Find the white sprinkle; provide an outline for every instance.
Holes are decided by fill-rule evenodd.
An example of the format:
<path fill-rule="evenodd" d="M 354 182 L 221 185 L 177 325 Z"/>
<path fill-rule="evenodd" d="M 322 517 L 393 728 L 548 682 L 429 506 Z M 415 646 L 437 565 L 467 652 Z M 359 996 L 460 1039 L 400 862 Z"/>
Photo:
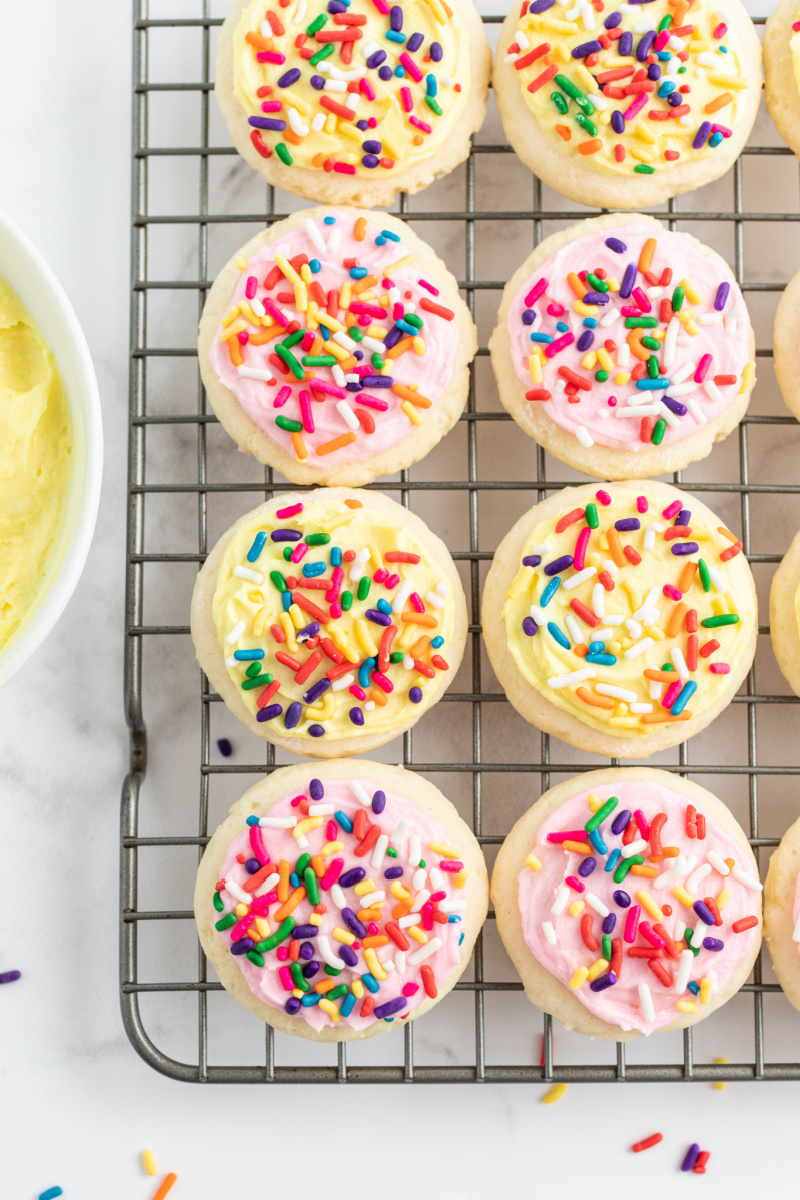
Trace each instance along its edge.
<path fill-rule="evenodd" d="M 585 448 L 590 448 L 595 444 L 593 439 L 586 428 L 581 425 L 575 428 L 574 432 L 575 436 L 581 445 Z"/>
<path fill-rule="evenodd" d="M 336 692 L 347 688 L 353 684 L 355 680 L 354 674 L 347 674 L 332 681 L 332 691 Z"/>
<path fill-rule="evenodd" d="M 415 966 L 422 962 L 435 953 L 441 947 L 442 943 L 441 938 L 435 937 L 412 954 L 408 955 L 406 961 L 408 965 Z"/>
<path fill-rule="evenodd" d="M 681 952 L 678 966 L 673 987 L 674 993 L 681 994 L 686 990 L 693 964 L 694 958 L 692 951 L 687 949 Z"/>
<path fill-rule="evenodd" d="M 598 583 L 594 585 L 592 593 L 592 607 L 595 615 L 602 620 L 605 616 L 604 600 L 605 590 L 602 584 Z"/>
<path fill-rule="evenodd" d="M 359 422 L 354 412 L 343 399 L 336 404 L 336 410 L 351 430 L 359 430 Z"/>
<path fill-rule="evenodd" d="M 348 902 L 339 884 L 335 884 L 331 886 L 330 894 L 331 898 L 336 907 L 341 910 L 348 906 Z"/>
<path fill-rule="evenodd" d="M 414 589 L 414 583 L 406 579 L 399 587 L 394 597 L 392 604 L 392 613 L 402 613 L 409 596 Z"/>
<path fill-rule="evenodd" d="M 619 347 L 617 353 L 617 365 L 622 368 L 626 368 L 630 364 L 631 354 L 630 347 L 627 342 L 623 342 Z"/>
<path fill-rule="evenodd" d="M 678 646 L 674 646 L 671 650 L 670 655 L 672 661 L 679 676 L 682 681 L 688 681 L 690 674 L 684 656 L 681 650 Z"/>
<path fill-rule="evenodd" d="M 431 886 L 434 891 L 445 890 L 445 882 L 444 873 L 437 868 L 433 867 L 430 870 L 430 878 Z"/>
<path fill-rule="evenodd" d="M 272 817 L 265 816 L 259 819 L 259 826 L 263 828 L 284 829 L 294 828 L 297 823 L 297 818 L 293 816 L 284 818 Z"/>
<path fill-rule="evenodd" d="M 234 645 L 245 631 L 246 626 L 244 621 L 240 620 L 230 631 L 225 638 L 226 644 L 230 645 Z"/>
<path fill-rule="evenodd" d="M 687 397 L 684 401 L 688 412 L 699 426 L 705 425 L 707 421 L 705 416 L 695 400 Z"/>
<path fill-rule="evenodd" d="M 607 572 L 613 576 L 615 576 L 619 573 L 619 569 L 616 565 L 613 560 L 609 559 L 604 561 L 603 567 Z"/>
<path fill-rule="evenodd" d="M 677 384 L 672 383 L 667 392 L 670 397 L 674 399 L 678 399 L 697 391 L 698 386 L 693 380 L 692 382 Z"/>
<path fill-rule="evenodd" d="M 314 116 L 311 125 L 312 130 L 319 133 L 324 127 L 326 120 L 326 113 L 319 113 Z M 329 253 L 331 251 L 330 243 L 326 249 Z"/>
<path fill-rule="evenodd" d="M 410 913 L 398 920 L 398 926 L 402 929 L 417 925 L 421 923 L 422 917 L 420 913 Z"/>
<path fill-rule="evenodd" d="M 608 327 L 621 317 L 621 313 L 619 309 L 613 309 L 605 314 L 599 321 L 599 325 L 602 327 Z"/>
<path fill-rule="evenodd" d="M 427 880 L 427 872 L 425 868 L 419 868 L 414 874 L 412 878 L 412 887 L 415 893 L 420 891 L 426 886 Z M 433 880 L 432 878 L 431 883 L 433 888 Z"/>
<path fill-rule="evenodd" d="M 516 32 L 516 41 L 522 51 L 527 51 L 530 47 L 530 43 L 525 33 L 520 28 Z"/>
<path fill-rule="evenodd" d="M 240 378 L 244 378 L 267 382 L 274 378 L 270 371 L 242 365 L 237 368 L 237 373 Z"/>
<path fill-rule="evenodd" d="M 338 251 L 342 234 L 339 228 L 334 227 L 328 239 L 327 251 L 329 255 L 336 253 Z"/>
<path fill-rule="evenodd" d="M 308 816 L 318 816 L 329 815 L 335 811 L 335 806 L 332 804 L 313 804 L 308 806 Z"/>
<path fill-rule="evenodd" d="M 593 667 L 586 667 L 571 673 L 559 676 L 553 676 L 547 680 L 547 684 L 551 689 L 556 690 L 568 686 L 579 684 L 590 678 L 595 677 L 597 673 Z"/>
<path fill-rule="evenodd" d="M 535 546 L 531 552 L 534 555 L 543 556 L 551 552 L 551 545 L 548 541 L 539 545 Z"/>
<path fill-rule="evenodd" d="M 636 693 L 610 684 L 600 683 L 594 687 L 598 694 L 609 696 L 629 703 L 635 701 L 639 698 Z"/>
<path fill-rule="evenodd" d="M 252 902 L 252 898 L 251 894 L 244 892 L 240 886 L 232 880 L 226 880 L 225 886 L 225 890 L 238 901 L 248 905 Z"/>
<path fill-rule="evenodd" d="M 363 336 L 361 345 L 379 354 L 384 354 L 386 350 L 386 346 L 384 342 L 373 337 Z M 408 308 L 405 309 L 408 313 Z"/>
<path fill-rule="evenodd" d="M 572 640 L 575 645 L 581 644 L 584 640 L 580 629 L 575 618 L 570 614 L 565 615 L 565 623 Z"/>
<path fill-rule="evenodd" d="M 654 644 L 654 640 L 650 637 L 646 637 L 623 652 L 626 659 L 632 659 L 638 657 Z"/>
<path fill-rule="evenodd" d="M 664 401 L 659 401 L 658 406 L 660 411 L 660 415 L 671 428 L 680 428 L 680 418 L 669 409 L 667 405 L 662 402 Z"/>
<path fill-rule="evenodd" d="M 616 635 L 615 631 L 609 628 L 601 628 L 592 630 L 591 637 L 591 641 L 607 641 L 615 637 Z"/>
<path fill-rule="evenodd" d="M 709 67 L 717 71 L 725 71 L 728 67 L 727 56 L 718 55 L 712 52 L 701 52 L 696 57 L 696 62 L 700 65 Z M 673 39 L 671 37 L 669 45 L 671 45 Z M 728 69 L 727 73 L 731 73 Z"/>
<path fill-rule="evenodd" d="M 650 680 L 649 692 L 650 699 L 654 701 L 660 701 L 663 693 L 663 684 L 657 681 Z"/>
<path fill-rule="evenodd" d="M 709 564 L 708 567 L 709 577 L 716 590 L 723 593 L 727 590 L 727 585 L 725 580 L 721 574 L 716 568 Z"/>
<path fill-rule="evenodd" d="M 542 928 L 547 942 L 551 945 L 555 945 L 557 942 L 557 937 L 552 923 L 548 921 L 542 922 Z"/>
<path fill-rule="evenodd" d="M 253 896 L 257 898 L 267 894 L 276 887 L 280 879 L 279 873 L 275 872 L 268 875 L 259 887 L 254 891 Z"/>
<path fill-rule="evenodd" d="M 374 711 L 376 706 L 374 700 L 368 700 L 364 705 L 364 709 L 369 712 Z"/>
<path fill-rule="evenodd" d="M 555 899 L 551 907 L 551 914 L 558 915 L 564 911 L 569 900 L 570 894 L 570 889 L 565 886 L 561 886 L 558 891 Z"/>
<path fill-rule="evenodd" d="M 453 913 L 464 911 L 467 909 L 467 904 L 465 901 L 453 900 L 446 900 L 440 902 L 438 906 L 442 912 Z"/>
<path fill-rule="evenodd" d="M 709 313 L 702 314 L 694 318 L 697 324 L 706 326 L 707 325 L 711 325 L 722 324 L 724 320 L 724 316 L 722 312 L 711 312 Z"/>
<path fill-rule="evenodd" d="M 548 619 L 543 609 L 533 603 L 530 607 L 530 614 L 538 625 L 545 625 Z"/>
<path fill-rule="evenodd" d="M 292 24 L 297 25 L 301 24 L 305 17 L 307 10 L 307 0 L 299 0 L 299 2 L 296 10 L 292 17 Z"/>
<path fill-rule="evenodd" d="M 386 895 L 385 891 L 377 891 L 359 896 L 359 900 L 362 905 L 367 908 L 384 900 Z"/>
<path fill-rule="evenodd" d="M 686 127 L 691 127 L 694 123 L 694 119 L 690 113 L 679 118 L 679 123 Z M 682 341 L 684 340 L 680 339 Z"/>
<path fill-rule="evenodd" d="M 759 892 L 763 890 L 762 884 L 737 866 L 734 866 L 730 875 L 750 891 Z"/>
<path fill-rule="evenodd" d="M 247 663 L 244 661 L 236 659 L 234 655 L 232 655 L 225 659 L 225 664 L 228 669 L 231 669 L 237 667 L 246 667 Z"/>
<path fill-rule="evenodd" d="M 347 85 L 342 81 L 329 79 L 324 84 L 323 90 L 330 92 L 344 94 L 347 90 Z"/>
<path fill-rule="evenodd" d="M 621 847 L 621 858 L 627 858 L 635 854 L 638 854 L 647 849 L 648 843 L 645 839 L 637 839 Z"/>
<path fill-rule="evenodd" d="M 296 135 L 300 137 L 306 136 L 309 132 L 309 126 L 303 122 L 298 111 L 293 107 L 289 106 L 287 110 L 287 117 L 289 124 Z"/>
<path fill-rule="evenodd" d="M 336 382 L 339 387 L 344 387 L 346 383 L 345 375 L 341 367 L 336 363 L 330 368 L 335 382 Z"/>
<path fill-rule="evenodd" d="M 441 580 L 436 586 L 436 591 L 439 596 L 444 597 L 448 595 L 449 590 L 449 586 L 446 580 Z"/>
<path fill-rule="evenodd" d="M 343 332 L 338 331 L 333 334 L 332 340 L 335 341 L 345 349 L 351 351 L 356 348 L 356 343 Z"/>
<path fill-rule="evenodd" d="M 671 385 L 682 384 L 687 378 L 695 372 L 696 368 L 696 364 L 688 362 L 671 374 Z"/>
<path fill-rule="evenodd" d="M 660 286 L 656 286 L 645 289 L 645 293 L 649 299 L 660 299 L 664 293 L 664 289 Z"/>
<path fill-rule="evenodd" d="M 395 953 L 395 968 L 398 974 L 402 976 L 405 975 L 406 969 L 406 952 L 398 950 Z"/>
<path fill-rule="evenodd" d="M 621 407 L 618 405 L 615 411 L 616 418 L 628 419 L 630 418 L 639 419 L 645 416 L 653 416 L 660 415 L 660 405 L 651 403 L 632 404 L 628 407 Z"/>
<path fill-rule="evenodd" d="M 519 55 L 516 53 L 509 53 L 505 55 L 505 56 L 503 61 L 508 64 L 514 63 L 518 59 Z"/>
<path fill-rule="evenodd" d="M 356 799 L 365 807 L 371 807 L 371 798 L 364 787 L 359 781 L 354 780 L 350 782 L 350 787 Z"/>
<path fill-rule="evenodd" d="M 632 614 L 633 620 L 638 620 L 642 619 L 655 603 L 660 593 L 659 587 L 655 584 L 649 591 L 641 607 Z M 653 529 L 655 537 L 655 526 L 651 525 L 648 530 Z"/>
<path fill-rule="evenodd" d="M 631 703 L 630 708 L 630 712 L 638 714 L 653 713 L 653 705 L 649 703 L 638 702 L 636 703 Z"/>
<path fill-rule="evenodd" d="M 624 623 L 629 634 L 632 638 L 640 638 L 642 633 L 642 628 L 638 621 L 632 618 L 627 618 Z"/>
<path fill-rule="evenodd" d="M 259 585 L 264 583 L 264 574 L 243 566 L 237 565 L 233 570 L 233 575 Z"/>
<path fill-rule="evenodd" d="M 652 1024 L 655 1022 L 655 1011 L 649 986 L 645 983 L 638 983 L 638 989 L 640 1005 L 645 1023 Z"/>
<path fill-rule="evenodd" d="M 304 227 L 315 249 L 321 254 L 325 254 L 327 249 L 325 241 L 320 232 L 316 224 L 312 219 L 307 217 L 303 220 Z"/>
<path fill-rule="evenodd" d="M 411 670 L 414 669 L 414 660 L 409 654 L 404 655 L 402 666 L 407 670 Z"/>
<path fill-rule="evenodd" d="M 330 945 L 329 938 L 323 934 L 318 934 L 316 940 L 316 949 L 322 959 L 330 966 L 338 970 L 342 968 L 343 961 L 339 956 L 334 954 Z"/>
<path fill-rule="evenodd" d="M 421 840 L 418 834 L 412 834 L 409 840 L 408 855 L 408 861 L 411 866 L 418 866 L 421 860 Z"/>
<path fill-rule="evenodd" d="M 724 403 L 724 398 L 718 386 L 712 380 L 707 378 L 703 382 L 702 386 L 709 400 L 717 403 L 721 402 Z"/>
<path fill-rule="evenodd" d="M 444 606 L 444 600 L 433 591 L 429 591 L 424 598 L 426 603 L 438 610 Z"/>
<path fill-rule="evenodd" d="M 591 892 L 587 892 L 584 894 L 585 902 L 597 912 L 600 916 L 605 917 L 609 915 L 609 911 L 605 904 Z"/>
<path fill-rule="evenodd" d="M 667 43 L 670 49 L 673 49 L 679 52 L 685 48 L 685 41 L 679 37 L 672 35 Z"/>
<path fill-rule="evenodd" d="M 363 576 L 366 564 L 369 560 L 371 556 L 369 548 L 363 547 L 356 555 L 352 563 L 349 573 L 349 580 L 353 582 L 358 582 Z"/>
<path fill-rule="evenodd" d="M 596 567 L 585 567 L 567 579 L 562 581 L 562 585 L 565 590 L 571 590 L 597 573 Z"/>
<path fill-rule="evenodd" d="M 796 942 L 800 942 L 800 917 L 799 915 L 793 931 L 792 940 Z"/>
<path fill-rule="evenodd" d="M 381 834 L 377 840 L 371 860 L 371 864 L 373 868 L 378 869 L 382 866 L 388 845 L 389 839 L 387 834 Z M 386 893 L 380 893 L 382 899 Z"/>
<path fill-rule="evenodd" d="M 702 881 L 712 872 L 712 867 L 706 863 L 697 867 L 686 880 L 685 889 L 690 895 L 696 895 Z"/>
<path fill-rule="evenodd" d="M 636 34 L 640 34 L 651 31 L 656 29 L 656 24 L 655 20 L 651 18 L 646 19 L 633 25 L 633 32 Z"/>
<path fill-rule="evenodd" d="M 653 549 L 655 544 L 655 528 L 652 524 L 647 526 L 644 534 L 643 545 L 644 549 L 649 551 Z"/>
<path fill-rule="evenodd" d="M 712 850 L 708 852 L 706 857 L 713 867 L 720 875 L 725 876 L 729 875 L 731 869 L 728 865 L 717 852 Z"/>

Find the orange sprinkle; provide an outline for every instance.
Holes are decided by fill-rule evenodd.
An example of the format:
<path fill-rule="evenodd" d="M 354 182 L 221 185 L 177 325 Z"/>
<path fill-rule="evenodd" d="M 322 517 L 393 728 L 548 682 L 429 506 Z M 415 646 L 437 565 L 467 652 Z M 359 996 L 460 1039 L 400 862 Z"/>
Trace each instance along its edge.
<path fill-rule="evenodd" d="M 578 299 L 582 299 L 588 290 L 577 274 L 570 272 L 567 277 L 567 280 Z"/>
<path fill-rule="evenodd" d="M 576 695 L 586 703 L 592 706 L 604 709 L 611 710 L 615 708 L 616 703 L 613 698 L 601 696 L 590 692 L 586 688 L 581 686 L 576 689 Z"/>
<path fill-rule="evenodd" d="M 411 336 L 407 336 L 386 352 L 384 358 L 395 359 L 408 350 L 410 350 L 414 340 Z"/>
<path fill-rule="evenodd" d="M 412 900 L 411 899 L 399 902 L 392 911 L 392 916 L 395 921 L 397 921 L 410 912 L 412 904 Z"/>
<path fill-rule="evenodd" d="M 429 614 L 419 613 L 413 610 L 405 612 L 401 615 L 401 620 L 406 623 L 412 624 L 416 624 L 432 628 L 438 628 L 438 620 Z"/>
<path fill-rule="evenodd" d="M 674 608 L 667 624 L 665 631 L 668 637 L 672 638 L 676 637 L 680 629 L 685 615 L 688 610 L 688 606 L 684 603 L 680 601 Z"/>
<path fill-rule="evenodd" d="M 389 938 L 385 935 L 375 935 L 362 939 L 361 943 L 364 949 L 380 947 L 388 944 Z"/>
<path fill-rule="evenodd" d="M 364 923 L 375 922 L 382 920 L 382 913 L 380 908 L 372 908 L 359 910 L 357 914 L 358 919 Z"/>
<path fill-rule="evenodd" d="M 256 51 L 263 52 L 274 49 L 274 44 L 271 38 L 266 38 L 255 32 L 251 31 L 245 35 L 245 41 L 249 44 L 253 46 Z"/>
<path fill-rule="evenodd" d="M 275 912 L 274 916 L 276 922 L 281 923 L 300 903 L 305 898 L 306 892 L 306 888 L 301 885 L 293 891 L 286 902 Z"/>
<path fill-rule="evenodd" d="M 573 653 L 580 657 L 585 657 L 588 653 L 588 645 L 585 643 L 578 643 L 573 648 Z"/>
<path fill-rule="evenodd" d="M 561 125 L 556 125 L 555 130 L 562 138 L 565 142 L 571 140 L 571 131 L 568 127 Z"/>
<path fill-rule="evenodd" d="M 627 560 L 622 549 L 618 532 L 613 528 L 609 528 L 606 534 L 610 553 L 615 564 L 620 568 L 626 566 Z"/>
<path fill-rule="evenodd" d="M 302 435 L 298 432 L 291 433 L 291 442 L 298 461 L 305 461 L 308 456 L 308 452 L 303 440 Z"/>
<path fill-rule="evenodd" d="M 639 272 L 643 273 L 649 270 L 657 243 L 655 238 L 648 238 L 645 242 L 640 253 L 638 264 L 638 268 Z"/>
<path fill-rule="evenodd" d="M 588 855 L 592 853 L 592 848 L 588 843 L 580 842 L 576 842 L 571 840 L 567 840 L 562 843 L 563 849 L 584 855 Z"/>
<path fill-rule="evenodd" d="M 647 362 L 650 356 L 649 351 L 645 350 L 641 345 L 642 330 L 634 329 L 629 332 L 626 339 L 633 355 L 641 361 Z"/>
<path fill-rule="evenodd" d="M 301 145 L 301 139 L 292 129 L 287 126 L 282 135 L 285 140 L 291 144 L 296 145 Z"/>
<path fill-rule="evenodd" d="M 368 698 L 375 702 L 376 705 L 382 707 L 388 705 L 388 698 L 381 688 L 371 688 Z"/>
<path fill-rule="evenodd" d="M 705 113 L 710 114 L 715 112 L 732 102 L 733 98 L 731 92 L 725 92 L 705 105 L 704 109 Z"/>
<path fill-rule="evenodd" d="M 326 159 L 326 155 L 323 151 L 314 155 L 312 159 L 312 165 L 316 168 L 322 168 Z"/>
<path fill-rule="evenodd" d="M 657 874 L 657 868 L 644 865 L 636 864 L 631 869 L 631 874 L 649 877 L 655 877 Z"/>
<path fill-rule="evenodd" d="M 427 397 L 399 383 L 395 383 L 392 388 L 392 392 L 398 395 L 418 407 L 425 409 L 431 407 L 432 403 Z"/>
<path fill-rule="evenodd" d="M 319 457 L 333 452 L 338 449 L 350 444 L 356 440 L 356 434 L 351 431 L 317 447 L 315 452 Z"/>
<path fill-rule="evenodd" d="M 640 722 L 643 724 L 651 724 L 690 720 L 693 715 L 685 710 L 675 717 L 670 712 L 663 710 L 664 711 L 641 715 Z"/>
<path fill-rule="evenodd" d="M 318 994 L 323 995 L 337 985 L 334 979 L 326 979 L 315 985 L 315 990 Z"/>
<path fill-rule="evenodd" d="M 362 502 L 352 499 L 346 499 L 344 502 L 346 506 L 352 509 L 356 509 L 362 507 Z"/>
<path fill-rule="evenodd" d="M 737 536 L 725 527 L 718 527 L 717 532 L 719 533 L 733 543 L 736 543 L 738 540 Z"/>
<path fill-rule="evenodd" d="M 281 859 L 278 866 L 279 876 L 279 880 L 277 888 L 278 900 L 283 903 L 288 899 L 289 893 L 289 879 L 291 872 L 291 867 L 288 861 Z"/>
<path fill-rule="evenodd" d="M 688 561 L 684 567 L 677 585 L 679 590 L 685 595 L 690 589 L 694 580 L 695 575 L 698 569 L 698 562 Z"/>
<path fill-rule="evenodd" d="M 589 155 L 598 152 L 603 146 L 603 141 L 599 138 L 595 138 L 578 145 L 578 151 L 583 155 Z"/>
<path fill-rule="evenodd" d="M 228 347 L 230 360 L 234 366 L 242 365 L 244 361 L 241 351 L 237 336 L 228 339 Z"/>
<path fill-rule="evenodd" d="M 283 329 L 280 327 L 274 327 L 259 333 L 250 335 L 249 342 L 252 345 L 262 345 L 279 336 L 283 336 Z"/>
<path fill-rule="evenodd" d="M 648 679 L 659 682 L 673 682 L 678 679 L 678 675 L 677 671 L 669 670 L 661 670 L 648 668 L 644 670 L 644 676 Z"/>
<path fill-rule="evenodd" d="M 169 1173 L 164 1179 L 160 1186 L 154 1195 L 152 1200 L 163 1200 L 171 1189 L 177 1179 L 177 1175 L 174 1173 Z"/>
<path fill-rule="evenodd" d="M 355 294 L 359 294 L 363 291 L 375 286 L 378 282 L 378 278 L 374 275 L 369 275 L 360 280 L 354 285 L 352 290 Z"/>
<path fill-rule="evenodd" d="M 325 867 L 324 861 L 320 855 L 312 856 L 311 865 L 313 868 L 316 876 L 321 878 L 325 873 L 326 868 Z"/>
<path fill-rule="evenodd" d="M 366 217 L 359 217 L 356 221 L 354 231 L 355 240 L 360 242 L 364 241 L 366 232 Z"/>

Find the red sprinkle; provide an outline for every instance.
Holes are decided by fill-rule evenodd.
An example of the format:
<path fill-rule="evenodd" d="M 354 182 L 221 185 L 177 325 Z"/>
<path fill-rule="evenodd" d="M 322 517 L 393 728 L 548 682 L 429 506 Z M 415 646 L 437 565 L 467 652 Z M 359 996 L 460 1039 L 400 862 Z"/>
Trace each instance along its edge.
<path fill-rule="evenodd" d="M 731 927 L 734 932 L 739 933 L 743 932 L 758 925 L 758 919 L 756 915 L 752 915 L 741 919 L 733 923 Z"/>
<path fill-rule="evenodd" d="M 577 508 L 560 518 L 555 528 L 557 534 L 561 533 L 572 524 L 585 518 L 585 510 L 581 508 Z"/>
<path fill-rule="evenodd" d="M 638 1153 L 642 1151 L 650 1148 L 660 1143 L 663 1139 L 663 1134 L 659 1133 L 655 1133 L 647 1138 L 634 1144 L 631 1148 L 634 1153 Z"/>

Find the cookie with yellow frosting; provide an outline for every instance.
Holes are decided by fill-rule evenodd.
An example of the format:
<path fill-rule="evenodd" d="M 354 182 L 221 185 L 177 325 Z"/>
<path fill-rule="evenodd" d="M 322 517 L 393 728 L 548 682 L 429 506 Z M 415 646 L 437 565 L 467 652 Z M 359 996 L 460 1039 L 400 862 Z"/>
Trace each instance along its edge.
<path fill-rule="evenodd" d="M 194 907 L 202 946 L 227 992 L 266 1023 L 283 1032 L 324 1043 L 369 1038 L 420 1017 L 446 996 L 466 968 L 488 908 L 488 879 L 483 854 L 473 834 L 449 800 L 426 779 L 402 768 L 361 759 L 284 767 L 254 785 L 234 805 L 207 845 L 197 876 Z"/>
<path fill-rule="evenodd" d="M 458 574 L 447 549 L 420 518 L 382 494 L 338 488 L 278 496 L 240 519 L 219 540 L 199 573 L 192 600 L 191 630 L 199 663 L 232 712 L 254 733 L 293 753 L 322 759 L 367 752 L 408 730 L 441 697 L 459 669 L 467 633 L 466 603 Z"/>
<path fill-rule="evenodd" d="M 773 651 L 781 671 L 795 693 L 800 696 L 800 532 L 794 538 L 773 577 L 770 593 L 770 632 Z"/>
<path fill-rule="evenodd" d="M 492 57 L 481 20 L 470 0 L 407 0 L 401 5 L 379 0 L 236 0 L 220 32 L 215 93 L 238 152 L 273 185 L 320 203 L 350 203 L 365 207 L 390 205 L 398 190 L 415 194 L 468 157 L 471 136 L 483 124 Z"/>
<path fill-rule="evenodd" d="M 514 708 L 533 725 L 578 748 L 614 758 L 644 758 L 684 740 L 708 725 L 727 705 L 750 670 L 758 631 L 756 591 L 741 543 L 698 498 L 669 485 L 649 480 L 567 488 L 546 499 L 520 518 L 498 547 L 485 585 L 482 607 L 482 628 L 492 667 Z"/>
<path fill-rule="evenodd" d="M 361 486 L 379 475 L 390 475 L 421 459 L 458 420 L 468 396 L 470 362 L 477 349 L 476 329 L 454 278 L 431 249 L 398 219 L 348 207 L 303 209 L 250 240 L 228 263 L 211 288 L 200 324 L 199 363 L 207 394 L 222 424 L 241 448 L 296 483 Z"/>
<path fill-rule="evenodd" d="M 776 310 L 773 337 L 774 368 L 784 401 L 794 416 L 800 421 L 800 272 L 798 270 L 784 290 Z"/>
<path fill-rule="evenodd" d="M 759 105 L 761 86 L 761 49 L 752 21 L 739 0 L 718 7 L 712 0 L 655 0 L 644 5 L 578 2 L 571 7 L 559 0 L 535 0 L 513 7 L 504 23 L 495 59 L 493 82 L 506 135 L 521 160 L 549 186 L 575 201 L 592 206 L 631 210 L 650 207 L 678 194 L 702 186 L 723 175 L 745 146 Z"/>
<path fill-rule="evenodd" d="M 800 1009 L 800 821 L 798 819 L 786 832 L 771 857 L 765 884 L 764 903 L 764 935 L 773 968 L 786 997 L 795 1008 Z"/>
<path fill-rule="evenodd" d="M 689 235 L 669 231 L 653 218 L 636 214 L 629 217 L 613 215 L 590 219 L 547 237 L 507 282 L 490 348 L 501 401 L 523 430 L 554 456 L 578 470 L 602 478 L 642 478 L 679 470 L 708 454 L 714 443 L 730 434 L 745 413 L 755 380 L 755 341 L 744 299 L 730 268 L 721 257 Z"/>
<path fill-rule="evenodd" d="M 611 768 L 571 778 L 546 792 L 515 824 L 499 851 L 490 885 L 500 936 L 522 980 L 529 1000 L 573 1031 L 617 1042 L 687 1028 L 715 1012 L 743 986 L 751 972 L 761 945 L 761 892 L 757 863 L 744 832 L 723 802 L 700 786 L 671 773 L 649 768 Z"/>
<path fill-rule="evenodd" d="M 794 0 L 780 0 L 771 16 L 767 20 L 763 42 L 765 81 L 765 103 L 779 133 L 796 155 L 800 156 L 800 5 Z"/>

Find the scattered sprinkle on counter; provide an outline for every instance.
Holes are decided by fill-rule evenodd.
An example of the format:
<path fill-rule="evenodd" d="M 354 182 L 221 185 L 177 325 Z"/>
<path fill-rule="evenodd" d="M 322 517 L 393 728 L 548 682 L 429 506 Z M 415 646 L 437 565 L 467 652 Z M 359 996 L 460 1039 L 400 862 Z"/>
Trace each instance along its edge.
<path fill-rule="evenodd" d="M 224 737 L 217 740 L 217 746 L 220 753 L 223 757 L 227 758 L 231 757 L 233 750 L 232 744 L 228 738 Z"/>
<path fill-rule="evenodd" d="M 634 1153 L 639 1153 L 656 1145 L 663 1141 L 663 1134 L 659 1133 L 655 1133 L 638 1142 L 633 1144 L 631 1148 Z"/>
<path fill-rule="evenodd" d="M 541 1102 L 547 1104 L 552 1104 L 557 1102 L 563 1098 L 569 1086 L 565 1083 L 560 1083 L 555 1085 L 541 1097 Z"/>
<path fill-rule="evenodd" d="M 148 1149 L 142 1152 L 142 1161 L 145 1172 L 148 1176 L 153 1176 L 157 1173 L 157 1169 L 153 1152 Z"/>
<path fill-rule="evenodd" d="M 170 1173 L 165 1176 L 163 1181 L 153 1196 L 151 1200 L 163 1200 L 171 1190 L 177 1179 L 176 1173 Z"/>
<path fill-rule="evenodd" d="M 54 1186 L 40 1193 L 38 1200 L 55 1200 L 63 1195 L 63 1189 L 59 1186 Z"/>
<path fill-rule="evenodd" d="M 0 973 L 0 985 L 10 983 L 16 981 L 21 978 L 21 972 L 18 970 L 12 970 Z"/>

